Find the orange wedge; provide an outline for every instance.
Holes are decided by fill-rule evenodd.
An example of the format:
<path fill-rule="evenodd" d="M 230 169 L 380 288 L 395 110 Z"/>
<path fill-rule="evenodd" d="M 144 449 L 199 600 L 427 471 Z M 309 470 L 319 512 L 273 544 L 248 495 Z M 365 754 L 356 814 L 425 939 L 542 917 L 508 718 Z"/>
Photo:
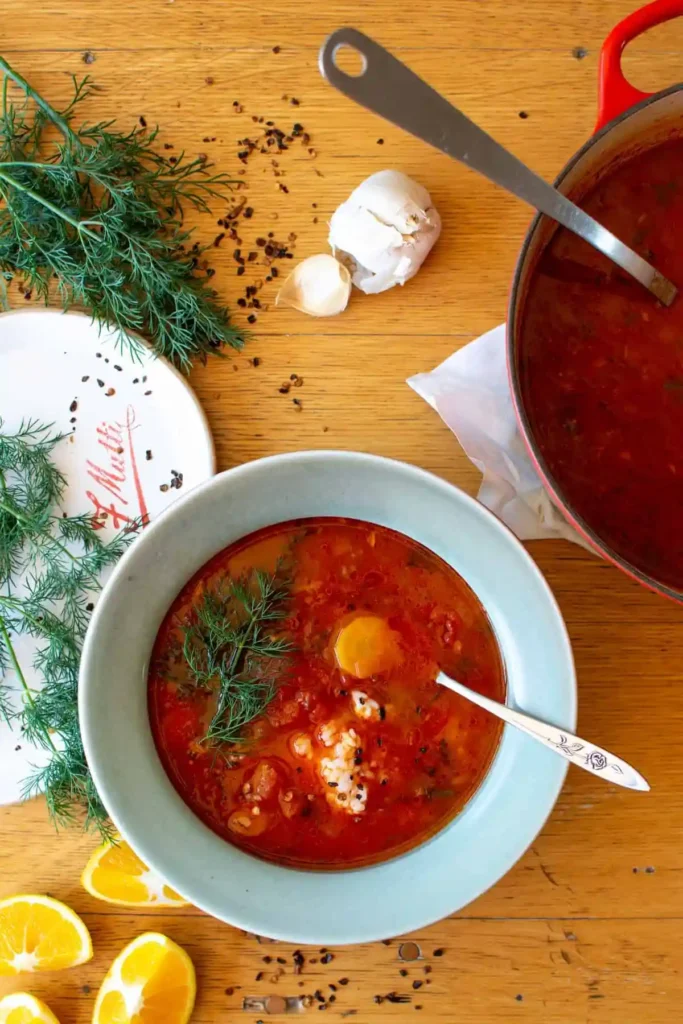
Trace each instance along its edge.
<path fill-rule="evenodd" d="M 127 843 L 117 838 L 116 844 L 104 843 L 92 854 L 81 876 L 81 883 L 91 895 L 100 900 L 124 906 L 137 906 L 178 907 L 188 905 L 175 891 L 166 885 L 162 878 L 148 868 L 137 856 Z"/>
<path fill-rule="evenodd" d="M 196 991 L 195 971 L 191 960 L 185 951 L 164 935 L 156 933 L 144 933 L 134 940 L 119 954 L 106 976 L 98 993 L 93 1014 L 93 1024 L 187 1024 L 194 1006 Z"/>
<path fill-rule="evenodd" d="M 75 913 L 62 903 L 49 897 L 37 895 L 17 895 L 0 901 L 0 976 L 14 975 L 24 972 L 58 970 L 78 965 L 90 960 L 93 954 L 91 940 L 87 927 Z"/>
<path fill-rule="evenodd" d="M 43 1002 L 31 994 L 23 992 L 19 992 L 0 998 L 0 1024 L 59 1024 L 58 1019 Z"/>

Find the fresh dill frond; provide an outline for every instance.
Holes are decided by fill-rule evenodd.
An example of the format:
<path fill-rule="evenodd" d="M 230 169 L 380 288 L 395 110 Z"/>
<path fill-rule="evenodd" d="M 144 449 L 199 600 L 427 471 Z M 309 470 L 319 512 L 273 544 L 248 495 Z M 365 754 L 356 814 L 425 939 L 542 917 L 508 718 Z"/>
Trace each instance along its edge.
<path fill-rule="evenodd" d="M 230 323 L 228 310 L 219 304 L 207 278 L 196 270 L 203 250 L 182 226 L 184 206 L 207 212 L 211 198 L 222 198 L 235 182 L 223 174 L 211 174 L 204 158 L 186 159 L 182 154 L 172 163 L 154 149 L 157 130 L 139 126 L 127 132 L 116 130 L 112 121 L 74 126 L 76 109 L 95 89 L 88 77 L 74 81 L 74 97 L 65 109 L 56 110 L 4 60 L 0 58 L 3 81 L 0 120 L 0 272 L 7 281 L 19 274 L 26 288 L 47 301 L 56 292 L 65 309 L 78 304 L 96 319 L 116 329 L 120 345 L 137 352 L 138 346 L 130 331 L 150 336 L 156 352 L 187 371 L 195 360 L 224 347 L 242 348 L 243 334 Z M 26 101 L 18 106 L 8 100 L 8 83 L 11 79 L 25 93 Z M 60 142 L 51 142 L 54 128 L 60 133 Z"/>
<path fill-rule="evenodd" d="M 274 697 L 292 645 L 286 638 L 278 635 L 274 627 L 286 616 L 286 604 L 289 593 L 289 583 L 279 575 L 256 571 L 244 579 L 226 581 L 219 589 L 205 593 L 193 611 L 192 622 L 184 627 L 183 655 L 190 675 L 189 685 L 212 693 L 215 697 L 215 709 L 204 739 L 210 746 L 239 743 L 243 736 L 243 728 L 262 713 Z"/>
<path fill-rule="evenodd" d="M 100 574 L 119 559 L 133 534 L 121 534 L 104 544 L 88 516 L 60 516 L 58 507 L 67 481 L 50 460 L 54 448 L 60 439 L 51 426 L 26 420 L 14 434 L 3 433 L 0 419 L 0 714 L 31 742 L 49 751 L 48 762 L 25 781 L 25 795 L 44 792 L 52 820 L 59 826 L 78 820 L 108 836 L 112 832 L 107 813 L 96 791 L 87 766 L 79 728 L 77 700 L 79 663 L 94 594 L 100 589 Z M 41 682 L 40 688 L 31 686 L 16 651 L 16 639 L 24 634 L 33 638 L 35 652 L 30 666 Z M 10 672 L 15 686 L 10 690 Z"/>

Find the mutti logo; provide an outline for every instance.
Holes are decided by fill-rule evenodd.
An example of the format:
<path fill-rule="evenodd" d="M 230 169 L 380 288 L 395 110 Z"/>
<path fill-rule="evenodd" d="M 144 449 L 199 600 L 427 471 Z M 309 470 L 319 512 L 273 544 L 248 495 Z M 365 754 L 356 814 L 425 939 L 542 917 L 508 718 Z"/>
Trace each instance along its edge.
<path fill-rule="evenodd" d="M 93 520 L 95 528 L 102 529 L 108 521 L 115 529 L 134 527 L 139 523 L 144 527 L 149 523 L 149 515 L 142 485 L 139 475 L 133 437 L 136 421 L 136 415 L 133 406 L 127 406 L 125 422 L 103 422 L 96 428 L 98 445 L 105 451 L 100 462 L 86 460 L 87 474 L 94 481 L 95 489 L 86 491 L 86 496 L 94 507 Z"/>

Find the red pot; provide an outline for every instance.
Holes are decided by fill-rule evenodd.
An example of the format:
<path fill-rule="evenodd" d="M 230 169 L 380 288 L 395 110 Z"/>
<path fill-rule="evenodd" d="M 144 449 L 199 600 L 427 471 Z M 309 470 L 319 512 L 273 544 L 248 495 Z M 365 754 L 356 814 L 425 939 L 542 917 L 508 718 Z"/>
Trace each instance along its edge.
<path fill-rule="evenodd" d="M 609 169 L 630 156 L 675 135 L 683 135 L 683 83 L 655 94 L 642 93 L 627 82 L 621 70 L 621 54 L 628 43 L 647 29 L 683 14 L 683 0 L 656 0 L 625 18 L 611 33 L 603 45 L 600 57 L 598 91 L 598 118 L 595 133 L 563 169 L 555 183 L 562 192 L 579 201 Z M 557 227 L 555 222 L 539 214 L 531 224 L 518 259 L 511 292 L 507 325 L 507 355 L 511 390 L 521 433 L 540 477 L 555 503 L 567 519 L 598 552 L 645 586 L 683 603 L 683 591 L 665 585 L 628 562 L 608 546 L 563 496 L 561 484 L 549 472 L 532 430 L 524 404 L 520 382 L 521 323 L 522 301 L 541 254 Z"/>

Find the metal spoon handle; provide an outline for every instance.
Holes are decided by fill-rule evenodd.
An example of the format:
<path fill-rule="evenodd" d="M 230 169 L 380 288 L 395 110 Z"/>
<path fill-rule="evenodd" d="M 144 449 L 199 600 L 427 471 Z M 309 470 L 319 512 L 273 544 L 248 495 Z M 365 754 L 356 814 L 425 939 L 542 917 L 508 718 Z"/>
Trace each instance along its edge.
<path fill-rule="evenodd" d="M 613 754 L 565 730 L 511 708 L 474 691 L 440 671 L 436 681 L 529 735 L 572 763 L 608 781 L 632 790 L 649 791 L 650 787 L 642 775 L 626 762 Z"/>
<path fill-rule="evenodd" d="M 330 35 L 321 48 L 319 59 L 321 73 L 328 81 L 349 98 L 452 157 L 461 161 L 582 237 L 636 279 L 666 305 L 670 305 L 677 292 L 675 286 L 629 247 L 536 174 L 380 45 L 356 29 L 341 28 Z M 336 55 L 343 46 L 357 50 L 363 60 L 363 71 L 357 75 L 346 74 L 336 63 Z"/>

